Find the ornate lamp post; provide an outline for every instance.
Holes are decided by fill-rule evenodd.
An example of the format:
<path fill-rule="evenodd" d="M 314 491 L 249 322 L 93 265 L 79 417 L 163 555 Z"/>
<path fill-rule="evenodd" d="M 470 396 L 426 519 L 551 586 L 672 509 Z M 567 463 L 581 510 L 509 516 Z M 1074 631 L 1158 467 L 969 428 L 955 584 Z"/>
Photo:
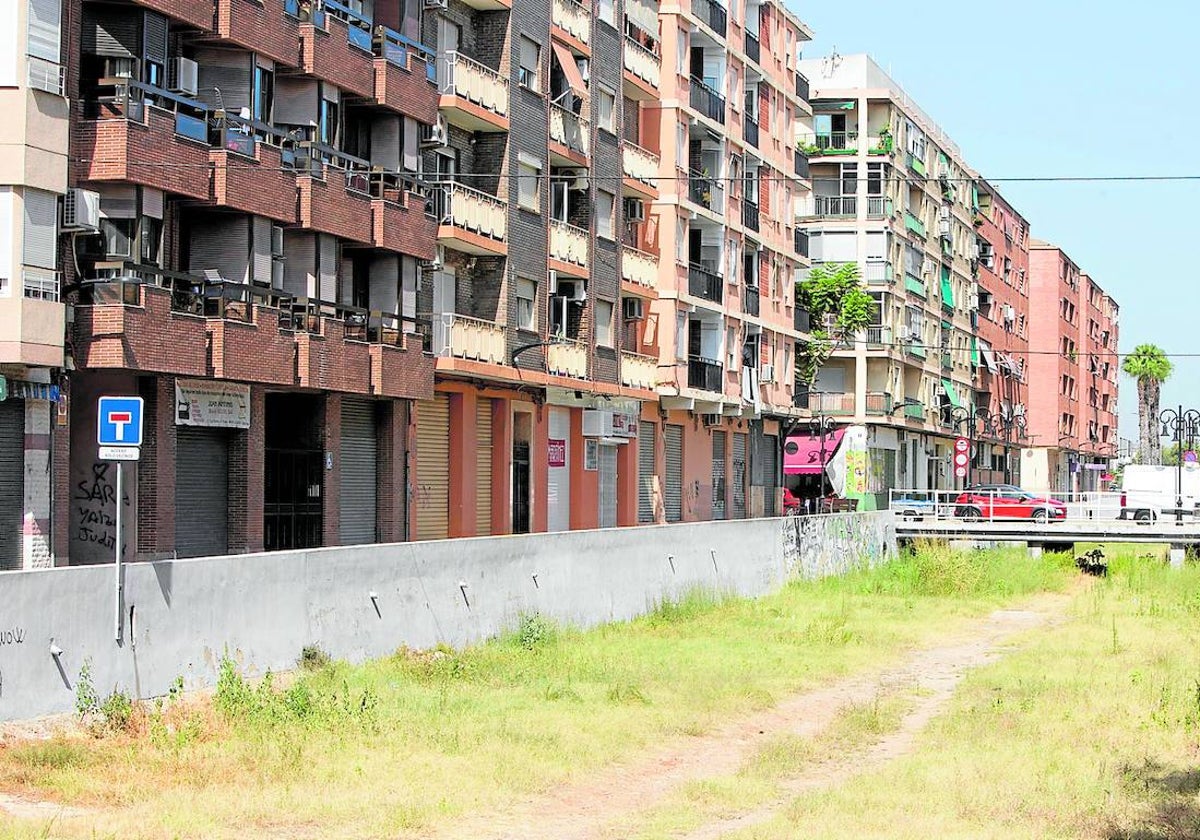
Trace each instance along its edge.
<path fill-rule="evenodd" d="M 950 412 L 950 425 L 957 430 L 965 426 L 968 443 L 968 455 L 967 470 L 963 487 L 970 487 L 972 480 L 973 462 L 975 458 L 976 429 L 979 425 L 986 430 L 991 420 L 990 412 L 984 407 L 970 409 L 962 407 L 953 407 Z"/>
<path fill-rule="evenodd" d="M 811 435 L 819 435 L 820 445 L 820 498 L 825 498 L 826 476 L 826 441 L 829 433 L 835 425 L 834 417 L 824 415 L 823 404 L 816 415 L 808 420 Z"/>
<path fill-rule="evenodd" d="M 1174 409 L 1166 409 L 1160 413 L 1161 437 L 1173 437 L 1177 447 L 1176 480 L 1176 494 L 1175 517 L 1177 526 L 1182 524 L 1183 506 L 1182 493 L 1183 447 L 1184 440 L 1195 438 L 1200 427 L 1200 410 L 1184 410 L 1181 405 Z"/>

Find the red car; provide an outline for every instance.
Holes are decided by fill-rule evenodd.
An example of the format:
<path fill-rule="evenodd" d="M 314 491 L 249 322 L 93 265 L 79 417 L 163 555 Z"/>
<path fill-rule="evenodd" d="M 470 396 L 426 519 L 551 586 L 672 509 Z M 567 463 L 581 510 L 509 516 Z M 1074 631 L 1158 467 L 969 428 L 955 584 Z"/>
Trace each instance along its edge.
<path fill-rule="evenodd" d="M 1068 512 L 1064 502 L 1048 497 L 1038 496 L 1013 485 L 997 484 L 986 484 L 971 487 L 959 495 L 955 502 L 955 515 L 967 521 L 977 521 L 983 519 L 1029 519 L 1040 523 L 1064 521 Z"/>

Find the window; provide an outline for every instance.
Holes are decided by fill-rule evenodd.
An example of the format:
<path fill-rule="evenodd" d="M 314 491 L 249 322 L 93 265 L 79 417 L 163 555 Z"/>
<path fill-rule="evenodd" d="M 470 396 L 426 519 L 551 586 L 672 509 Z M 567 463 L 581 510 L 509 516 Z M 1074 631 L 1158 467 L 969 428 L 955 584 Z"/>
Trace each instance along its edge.
<path fill-rule="evenodd" d="M 162 223 L 160 219 L 142 215 L 141 220 L 140 244 L 141 262 L 150 265 L 161 266 L 160 258 L 161 254 L 162 230 Z"/>
<path fill-rule="evenodd" d="M 612 302 L 601 300 L 597 300 L 594 307 L 596 344 L 600 346 L 609 347 L 613 346 L 613 330 L 612 325 L 614 306 Z"/>
<path fill-rule="evenodd" d="M 685 360 L 689 357 L 687 351 L 688 325 L 687 314 L 682 311 L 676 311 L 675 333 L 676 345 L 675 349 L 677 360 Z"/>
<path fill-rule="evenodd" d="M 614 194 L 603 190 L 597 190 L 596 197 L 596 235 L 608 239 L 614 239 L 614 208 L 615 198 Z"/>
<path fill-rule="evenodd" d="M 520 51 L 519 84 L 535 92 L 540 92 L 540 46 L 530 38 L 521 35 L 520 40 Z"/>
<path fill-rule="evenodd" d="M 23 191 L 24 215 L 23 265 L 52 270 L 57 268 L 57 234 L 58 200 L 56 194 L 36 189 L 27 188 Z"/>
<path fill-rule="evenodd" d="M 533 280 L 517 277 L 516 282 L 516 305 L 517 329 L 531 331 L 537 331 L 536 306 L 537 285 Z"/>
<path fill-rule="evenodd" d="M 686 169 L 688 161 L 688 133 L 686 124 L 680 122 L 677 126 L 676 166 L 680 169 Z"/>
<path fill-rule="evenodd" d="M 615 109 L 615 93 L 600 85 L 597 89 L 598 127 L 615 135 L 616 130 Z"/>
<path fill-rule="evenodd" d="M 518 182 L 517 189 L 519 207 L 535 212 L 541 211 L 540 198 L 541 170 L 540 162 L 522 156 L 518 163 Z"/>
<path fill-rule="evenodd" d="M 598 16 L 600 20 L 610 25 L 615 26 L 615 17 L 614 4 L 613 0 L 598 0 Z"/>
<path fill-rule="evenodd" d="M 322 98 L 320 103 L 319 124 L 319 141 L 327 146 L 336 147 L 338 143 L 339 113 L 339 106 L 337 102 Z"/>
<path fill-rule="evenodd" d="M 29 14 L 27 51 L 30 56 L 56 64 L 60 61 L 61 27 L 61 4 L 56 0 L 30 0 L 28 7 Z"/>
<path fill-rule="evenodd" d="M 680 28 L 676 42 L 677 68 L 677 75 L 682 76 L 688 76 L 688 58 L 689 54 L 688 43 L 688 30 L 685 28 Z"/>
<path fill-rule="evenodd" d="M 254 69 L 253 116 L 259 122 L 272 123 L 274 88 L 274 72 L 269 68 L 256 64 Z"/>

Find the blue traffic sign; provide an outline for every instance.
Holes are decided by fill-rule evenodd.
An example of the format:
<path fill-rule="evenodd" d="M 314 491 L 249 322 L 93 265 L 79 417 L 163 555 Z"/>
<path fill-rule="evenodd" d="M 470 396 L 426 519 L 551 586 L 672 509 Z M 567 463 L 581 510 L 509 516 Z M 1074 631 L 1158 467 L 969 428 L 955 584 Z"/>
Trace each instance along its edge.
<path fill-rule="evenodd" d="M 98 403 L 98 443 L 102 446 L 141 446 L 143 433 L 143 399 L 139 397 L 100 397 Z"/>

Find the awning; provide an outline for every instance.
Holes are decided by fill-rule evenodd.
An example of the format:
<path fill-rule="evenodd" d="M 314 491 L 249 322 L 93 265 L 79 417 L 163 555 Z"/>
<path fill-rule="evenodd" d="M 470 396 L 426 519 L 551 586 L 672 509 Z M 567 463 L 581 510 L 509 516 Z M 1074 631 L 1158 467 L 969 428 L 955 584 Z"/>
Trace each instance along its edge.
<path fill-rule="evenodd" d="M 821 457 L 822 444 L 820 435 L 803 434 L 788 436 L 784 446 L 784 475 L 809 474 L 816 475 L 831 461 L 841 442 L 845 432 L 844 427 L 827 432 L 824 441 L 824 463 Z"/>
<path fill-rule="evenodd" d="M 552 47 L 569 85 L 580 97 L 586 96 L 587 86 L 577 65 L 574 56 L 566 46 L 552 39 Z"/>
<path fill-rule="evenodd" d="M 856 100 L 812 100 L 810 104 L 814 111 L 819 110 L 854 110 L 856 106 Z"/>
<path fill-rule="evenodd" d="M 941 379 L 942 386 L 952 406 L 958 408 L 963 407 L 963 404 L 957 392 L 953 383 L 947 379 Z"/>
<path fill-rule="evenodd" d="M 994 353 L 989 344 L 981 340 L 978 344 L 983 357 L 984 362 L 989 371 L 994 374 L 998 372 L 998 368 Z"/>

